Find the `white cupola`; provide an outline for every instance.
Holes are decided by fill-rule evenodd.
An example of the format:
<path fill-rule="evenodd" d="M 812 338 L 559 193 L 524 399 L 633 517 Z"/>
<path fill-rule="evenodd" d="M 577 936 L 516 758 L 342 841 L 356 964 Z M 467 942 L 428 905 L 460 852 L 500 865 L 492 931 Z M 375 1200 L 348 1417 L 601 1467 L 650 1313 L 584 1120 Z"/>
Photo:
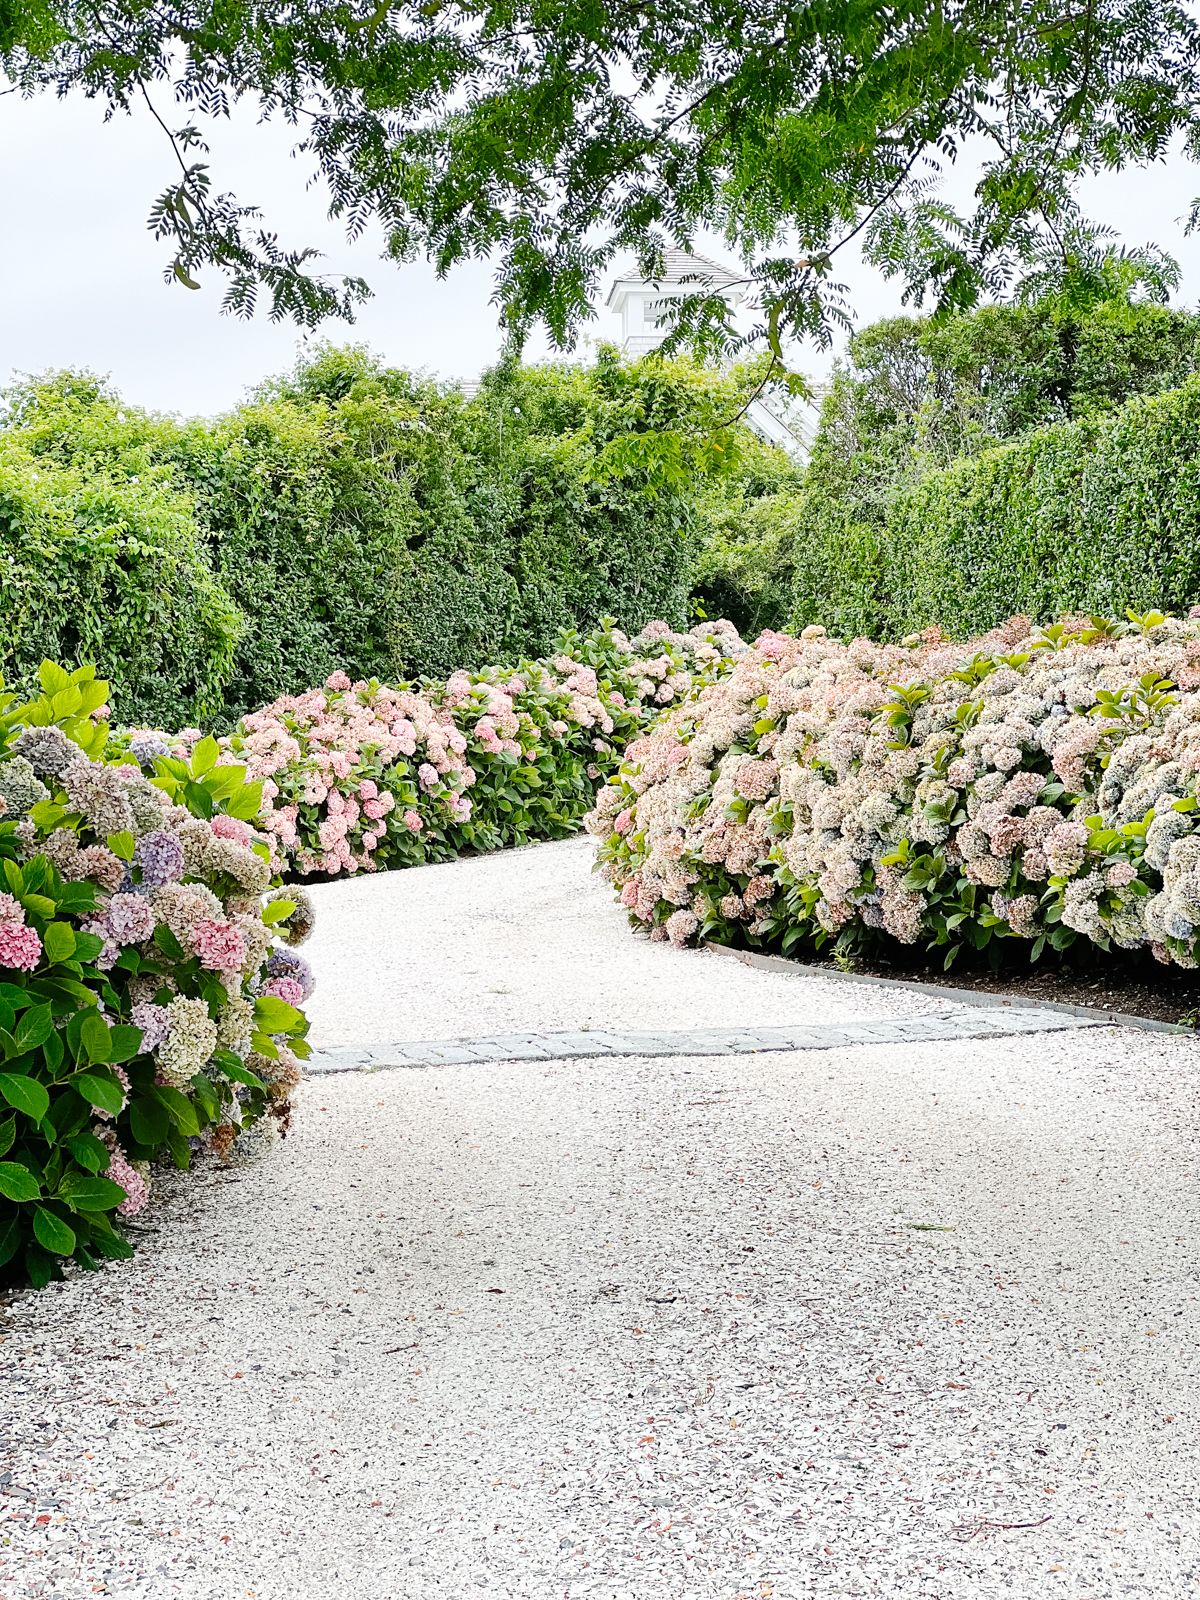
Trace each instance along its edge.
<path fill-rule="evenodd" d="M 660 277 L 652 282 L 633 275 L 622 276 L 612 284 L 606 305 L 622 317 L 621 350 L 634 358 L 656 349 L 666 336 L 667 326 L 661 324 L 670 302 L 700 293 L 719 293 L 732 307 L 740 304 L 745 296 L 745 282 L 733 272 L 717 263 L 672 247 L 664 252 L 664 268 Z"/>

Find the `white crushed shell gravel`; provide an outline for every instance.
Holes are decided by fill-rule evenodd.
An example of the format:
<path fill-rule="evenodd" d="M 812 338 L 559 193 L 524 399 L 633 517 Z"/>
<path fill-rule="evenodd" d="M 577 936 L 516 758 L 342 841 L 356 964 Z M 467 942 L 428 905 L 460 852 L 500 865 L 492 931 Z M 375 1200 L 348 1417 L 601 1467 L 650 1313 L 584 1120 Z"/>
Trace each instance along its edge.
<path fill-rule="evenodd" d="M 849 985 L 815 973 L 778 975 L 748 968 L 721 955 L 680 950 L 633 936 L 610 887 L 590 871 L 595 851 L 587 839 L 574 840 L 316 886 L 317 931 L 305 949 L 319 979 L 309 1010 L 314 1045 L 333 1046 L 586 1028 L 652 1029 L 829 1023 L 922 1014 L 945 1006 L 918 993 Z"/>
<path fill-rule="evenodd" d="M 179 1183 L 147 1217 L 135 1260 L 16 1301 L 0 1313 L 0 1600 L 151 1597 L 155 1600 L 502 1600 L 833 1600 L 862 1596 L 904 1600 L 1168 1600 L 1200 1592 L 1200 1218 L 1196 1166 L 1200 1065 L 1193 1040 L 1111 1028 L 1017 1038 L 728 1057 L 491 1063 L 322 1079 L 304 1087 L 293 1136 L 261 1164 Z M 711 964 L 667 951 L 682 988 L 701 1004 Z M 358 975 L 358 1005 L 398 1016 Z M 574 951 L 546 947 L 546 988 Z M 790 974 L 756 974 L 767 985 L 798 986 Z"/>

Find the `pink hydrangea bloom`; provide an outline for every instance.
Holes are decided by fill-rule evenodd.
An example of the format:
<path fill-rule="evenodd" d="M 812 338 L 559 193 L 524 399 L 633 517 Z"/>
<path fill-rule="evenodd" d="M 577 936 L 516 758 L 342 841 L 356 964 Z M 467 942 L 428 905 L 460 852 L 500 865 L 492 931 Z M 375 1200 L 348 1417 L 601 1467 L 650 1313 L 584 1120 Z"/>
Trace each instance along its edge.
<path fill-rule="evenodd" d="M 274 979 L 265 986 L 263 993 L 278 998 L 290 1005 L 297 1007 L 301 1005 L 304 999 L 304 989 L 300 982 L 293 978 L 287 977 L 279 977 Z"/>
<path fill-rule="evenodd" d="M 119 1214 L 126 1217 L 134 1216 L 143 1209 L 149 1197 L 149 1184 L 144 1176 L 131 1166 L 124 1154 L 119 1148 L 113 1148 L 105 1176 L 125 1190 L 126 1197 L 117 1208 Z"/>
<path fill-rule="evenodd" d="M 9 920 L 0 922 L 0 967 L 18 970 L 32 971 L 36 968 L 42 954 L 42 945 L 40 937 L 35 929 Z"/>
<path fill-rule="evenodd" d="M 191 931 L 190 940 L 194 951 L 206 969 L 216 972 L 232 972 L 240 970 L 247 961 L 247 949 L 244 936 L 233 923 L 207 918 L 197 923 Z"/>

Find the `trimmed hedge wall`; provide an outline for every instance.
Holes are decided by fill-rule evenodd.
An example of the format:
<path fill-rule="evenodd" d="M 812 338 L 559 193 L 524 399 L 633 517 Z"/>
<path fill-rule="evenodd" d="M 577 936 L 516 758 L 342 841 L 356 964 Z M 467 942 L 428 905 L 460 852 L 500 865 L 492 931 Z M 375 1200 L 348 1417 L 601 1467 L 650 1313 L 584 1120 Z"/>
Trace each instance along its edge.
<path fill-rule="evenodd" d="M 961 636 L 986 630 L 1014 612 L 1042 618 L 1073 611 L 1122 613 L 1126 607 L 1184 612 L 1200 599 L 1200 382 L 1198 375 L 1174 391 L 1136 399 L 1106 417 L 1048 427 L 1015 442 L 934 472 L 894 495 L 881 526 L 855 521 L 824 500 L 779 500 L 774 514 L 788 523 L 794 625 L 822 622 L 833 632 L 894 639 L 936 623 Z"/>
<path fill-rule="evenodd" d="M 204 559 L 188 498 L 162 473 L 133 480 L 101 469 L 86 470 L 32 454 L 13 438 L 0 434 L 0 673 L 11 682 L 32 684 L 43 657 L 96 664 L 101 672 L 120 676 L 116 715 L 161 720 L 218 712 L 242 622 Z"/>
<path fill-rule="evenodd" d="M 589 628 L 606 615 L 633 632 L 652 616 L 684 622 L 702 501 L 761 448 L 729 420 L 741 407 L 740 379 L 677 361 L 626 363 L 607 351 L 591 366 L 500 367 L 473 397 L 376 364 L 364 351 L 325 349 L 223 419 L 184 424 L 131 409 L 89 375 L 61 374 L 27 383 L 8 395 L 4 448 L 22 461 L 20 504 L 37 499 L 42 511 L 12 511 L 0 542 L 60 592 L 50 597 L 31 578 L 9 575 L 9 589 L 33 586 L 26 601 L 7 610 L 1 662 L 20 677 L 48 653 L 68 661 L 94 660 L 123 686 L 120 717 L 174 726 L 201 720 L 229 724 L 245 711 L 320 683 L 334 670 L 387 681 L 446 675 L 461 664 L 545 654 L 562 627 Z M 49 523 L 60 529 L 53 580 L 36 530 Z"/>

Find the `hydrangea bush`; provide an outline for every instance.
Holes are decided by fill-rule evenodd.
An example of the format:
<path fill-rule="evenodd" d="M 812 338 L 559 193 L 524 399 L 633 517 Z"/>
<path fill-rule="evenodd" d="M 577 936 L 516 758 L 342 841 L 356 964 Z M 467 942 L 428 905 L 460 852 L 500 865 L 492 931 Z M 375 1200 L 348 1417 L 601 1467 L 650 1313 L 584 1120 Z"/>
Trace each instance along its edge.
<path fill-rule="evenodd" d="M 884 937 L 943 949 L 947 967 L 964 947 L 999 958 L 1016 941 L 1035 959 L 1084 939 L 1099 948 L 1149 949 L 1160 962 L 1195 968 L 1200 947 L 1200 608 L 1187 619 L 1069 617 L 1042 629 L 1020 616 L 966 645 L 945 640 L 935 628 L 898 646 L 836 642 L 814 625 L 797 637 L 767 632 L 723 680 L 704 689 L 630 744 L 620 771 L 601 791 L 587 826 L 599 841 L 600 864 L 637 924 L 680 945 L 698 939 L 790 950 L 834 940 L 843 951 Z"/>
<path fill-rule="evenodd" d="M 260 788 L 240 764 L 219 765 L 216 741 L 198 740 L 186 760 L 175 758 L 161 741 L 113 740 L 106 721 L 108 688 L 88 667 L 70 673 L 46 661 L 40 670 L 41 697 L 23 705 L 0 693 L 0 1259 L 0 1276 L 44 1284 L 71 1258 L 86 1268 L 130 1252 L 120 1224 L 145 1206 L 155 1164 L 165 1158 L 186 1169 L 198 1151 L 243 1156 L 268 1146 L 286 1127 L 290 1094 L 308 1051 L 302 1007 L 313 983 L 307 965 L 290 950 L 311 928 L 311 907 L 302 890 L 279 890 L 268 841 L 252 826 L 261 804 Z"/>
<path fill-rule="evenodd" d="M 262 826 L 272 845 L 272 864 L 305 875 L 332 875 L 399 867 L 573 832 L 591 805 L 597 781 L 615 767 L 628 740 L 649 718 L 726 672 L 746 647 L 730 624 L 718 623 L 679 633 L 653 622 L 632 640 L 610 624 L 588 637 L 564 632 L 553 658 L 454 674 L 445 682 L 391 687 L 334 673 L 323 687 L 283 698 L 245 717 L 223 745 L 222 760 L 240 763 L 263 788 Z M 172 738 L 142 731 L 131 740 L 186 756 L 200 733 L 189 729 Z"/>

